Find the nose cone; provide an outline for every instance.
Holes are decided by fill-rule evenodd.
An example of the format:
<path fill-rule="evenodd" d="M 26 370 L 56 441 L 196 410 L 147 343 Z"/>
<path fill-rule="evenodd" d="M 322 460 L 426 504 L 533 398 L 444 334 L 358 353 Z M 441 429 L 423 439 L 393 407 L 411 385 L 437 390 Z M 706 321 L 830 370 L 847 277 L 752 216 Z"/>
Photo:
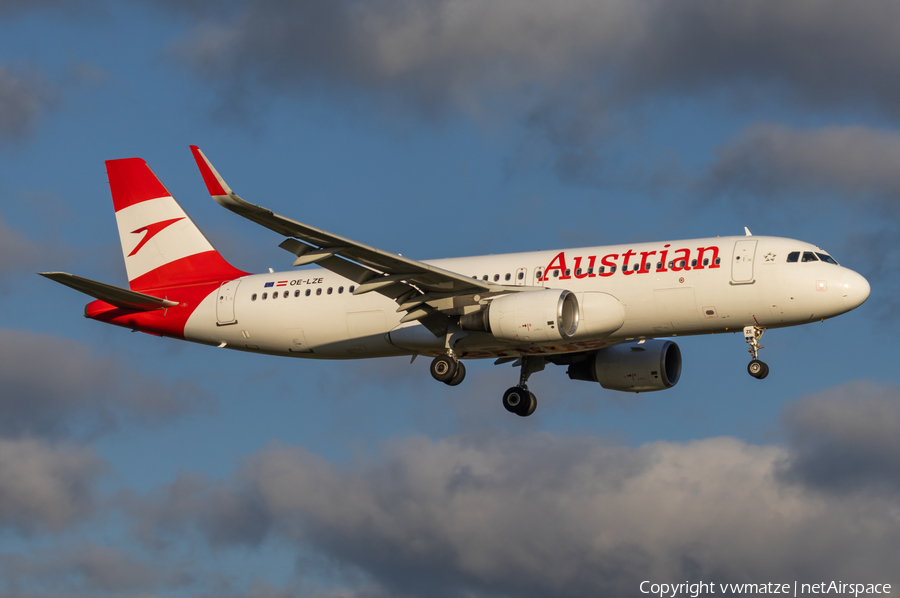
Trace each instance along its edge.
<path fill-rule="evenodd" d="M 859 274 L 850 270 L 848 270 L 843 273 L 841 285 L 843 303 L 848 310 L 854 309 L 866 301 L 870 293 L 870 286 L 867 280 Z"/>

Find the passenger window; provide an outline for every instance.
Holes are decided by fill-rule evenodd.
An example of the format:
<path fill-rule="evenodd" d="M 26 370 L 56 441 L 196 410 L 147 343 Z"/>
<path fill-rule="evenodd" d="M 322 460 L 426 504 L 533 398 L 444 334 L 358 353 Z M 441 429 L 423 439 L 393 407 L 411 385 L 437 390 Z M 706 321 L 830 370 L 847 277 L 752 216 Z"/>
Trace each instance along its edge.
<path fill-rule="evenodd" d="M 605 273 L 605 267 L 603 266 L 602 265 L 599 269 L 599 273 L 601 274 Z"/>
<path fill-rule="evenodd" d="M 592 267 L 588 269 L 588 275 L 593 275 L 594 271 L 594 268 Z"/>
<path fill-rule="evenodd" d="M 500 277 L 499 274 L 495 274 L 493 278 L 494 282 L 500 281 L 499 280 Z"/>
<path fill-rule="evenodd" d="M 829 255 L 821 253 L 816 253 L 820 260 L 827 263 L 835 265 L 839 265 L 838 264 L 834 258 Z"/>
<path fill-rule="evenodd" d="M 670 269 L 674 267 L 674 261 L 669 261 L 668 266 L 669 270 Z"/>
<path fill-rule="evenodd" d="M 611 266 L 610 271 L 611 273 L 615 273 L 617 269 L 617 267 L 618 266 L 615 265 Z"/>
<path fill-rule="evenodd" d="M 577 269 L 576 270 L 576 276 L 580 276 L 582 274 L 582 270 L 583 269 L 579 268 Z"/>
<path fill-rule="evenodd" d="M 559 277 L 559 270 L 554 270 L 553 272 L 553 276 L 555 277 Z"/>
<path fill-rule="evenodd" d="M 338 288 L 338 294 L 342 294 L 344 290 L 344 287 L 342 286 Z"/>
<path fill-rule="evenodd" d="M 333 288 L 331 287 L 330 286 L 327 290 L 327 294 L 330 295 L 333 293 Z"/>
<path fill-rule="evenodd" d="M 662 262 L 658 262 L 656 266 L 657 271 L 662 269 Z"/>
<path fill-rule="evenodd" d="M 510 281 L 511 279 L 511 274 L 509 273 L 508 272 L 505 276 L 505 281 Z"/>
<path fill-rule="evenodd" d="M 520 280 L 524 279 L 524 272 L 519 272 L 517 276 L 518 280 Z"/>
<path fill-rule="evenodd" d="M 709 264 L 709 258 L 705 258 L 703 261 L 703 266 L 708 266 Z"/>
<path fill-rule="evenodd" d="M 316 295 L 319 296 L 322 294 L 322 289 L 320 288 L 319 287 L 316 291 Z"/>
<path fill-rule="evenodd" d="M 257 294 L 253 293 L 251 297 L 251 301 L 256 301 L 257 299 Z"/>
<path fill-rule="evenodd" d="M 262 300 L 266 300 L 267 298 L 267 293 L 263 293 L 262 296 Z"/>
<path fill-rule="evenodd" d="M 272 294 L 272 298 L 273 300 L 278 298 L 279 294 L 278 292 L 273 292 Z"/>
<path fill-rule="evenodd" d="M 289 296 L 289 291 L 284 291 L 283 296 L 284 298 L 288 298 Z"/>
<path fill-rule="evenodd" d="M 804 252 L 802 258 L 801 262 L 807 262 L 818 261 L 818 260 L 813 252 Z"/>
<path fill-rule="evenodd" d="M 311 289 L 306 289 L 305 294 L 307 297 L 311 295 Z"/>
<path fill-rule="evenodd" d="M 483 279 L 484 281 L 488 281 L 488 275 L 483 275 Z"/>
<path fill-rule="evenodd" d="M 349 292 L 352 293 L 354 292 L 355 288 L 356 287 L 351 285 L 349 288 Z"/>
<path fill-rule="evenodd" d="M 787 262 L 790 263 L 795 263 L 799 261 L 800 252 L 790 252 L 787 258 Z"/>
<path fill-rule="evenodd" d="M 721 258 L 717 257 L 715 260 L 715 264 L 718 265 L 720 265 L 721 261 Z"/>
<path fill-rule="evenodd" d="M 694 267 L 696 267 L 697 263 L 697 260 L 695 259 L 694 258 L 691 262 L 691 266 Z"/>
<path fill-rule="evenodd" d="M 295 290 L 294 295 L 295 298 L 300 296 L 300 292 L 299 290 Z"/>
<path fill-rule="evenodd" d="M 565 275 L 566 277 L 570 277 L 571 275 L 571 271 L 570 269 L 566 269 L 565 271 Z"/>
<path fill-rule="evenodd" d="M 542 278 L 542 271 L 538 270 L 536 273 L 536 275 L 538 279 Z"/>
<path fill-rule="evenodd" d="M 637 272 L 640 268 L 640 264 L 634 264 L 633 269 L 633 271 Z"/>

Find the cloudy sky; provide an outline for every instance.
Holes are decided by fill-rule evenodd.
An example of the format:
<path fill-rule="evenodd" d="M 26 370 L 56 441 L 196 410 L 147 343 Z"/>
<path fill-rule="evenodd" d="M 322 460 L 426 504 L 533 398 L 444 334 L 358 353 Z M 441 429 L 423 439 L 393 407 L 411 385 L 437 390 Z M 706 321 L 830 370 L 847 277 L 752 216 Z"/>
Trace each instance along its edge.
<path fill-rule="evenodd" d="M 0 0 L 0 597 L 227 597 L 280 598 L 639 596 L 640 581 L 900 583 L 900 374 L 896 365 L 900 281 L 900 36 L 900 4 L 888 1 L 635 2 L 631 0 Z M 85 297 L 34 274 L 56 269 L 123 286 L 126 281 L 103 160 L 138 156 L 145 159 L 227 259 L 248 272 L 290 266 L 278 236 L 224 210 L 209 199 L 187 146 L 199 144 L 238 194 L 289 216 L 379 247 L 419 259 L 743 233 L 785 236 L 815 243 L 870 280 L 873 295 L 861 309 L 831 321 L 767 333 L 763 355 L 773 373 L 763 382 L 746 375 L 747 349 L 740 335 L 680 339 L 685 370 L 677 387 L 660 393 L 625 395 L 569 379 L 553 367 L 530 379 L 541 406 L 527 421 L 504 412 L 499 395 L 518 378 L 510 367 L 472 362 L 466 383 L 453 389 L 433 382 L 422 359 L 319 363 L 226 352 L 112 328 L 81 318 Z"/>

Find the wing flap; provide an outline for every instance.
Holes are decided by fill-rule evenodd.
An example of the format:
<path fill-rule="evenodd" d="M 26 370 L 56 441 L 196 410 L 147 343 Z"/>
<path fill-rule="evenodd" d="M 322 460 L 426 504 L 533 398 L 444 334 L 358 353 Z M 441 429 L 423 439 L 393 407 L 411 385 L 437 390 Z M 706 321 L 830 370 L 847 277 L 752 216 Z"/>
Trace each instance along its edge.
<path fill-rule="evenodd" d="M 38 274 L 47 278 L 95 298 L 120 308 L 141 311 L 146 311 L 177 306 L 177 302 L 125 289 L 62 272 L 46 272 Z"/>

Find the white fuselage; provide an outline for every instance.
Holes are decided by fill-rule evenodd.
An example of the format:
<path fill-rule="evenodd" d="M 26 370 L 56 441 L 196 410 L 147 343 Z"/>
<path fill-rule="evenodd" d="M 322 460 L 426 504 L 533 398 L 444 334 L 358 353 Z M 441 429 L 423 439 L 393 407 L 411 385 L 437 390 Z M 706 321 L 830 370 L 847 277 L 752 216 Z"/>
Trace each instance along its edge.
<path fill-rule="evenodd" d="M 772 329 L 833 317 L 859 306 L 869 294 L 868 282 L 854 271 L 825 261 L 787 262 L 788 254 L 823 251 L 802 241 L 774 237 L 740 236 L 432 260 L 428 264 L 497 284 L 566 289 L 577 295 L 580 305 L 591 304 L 588 293 L 602 293 L 616 298 L 624 311 L 624 324 L 613 333 L 593 337 L 589 332 L 592 313 L 582 311 L 579 332 L 563 342 L 523 343 L 500 340 L 487 333 L 455 330 L 454 349 L 461 358 L 505 357 L 525 353 L 566 353 L 591 350 L 633 339 L 741 331 L 746 325 Z M 315 268 L 253 275 L 223 284 L 222 288 L 206 297 L 191 315 L 185 328 L 185 339 L 234 349 L 306 358 L 346 359 L 415 354 L 441 355 L 445 350 L 445 337 L 436 337 L 417 321 L 401 324 L 396 302 L 375 292 L 352 295 L 353 282 L 324 269 Z"/>

